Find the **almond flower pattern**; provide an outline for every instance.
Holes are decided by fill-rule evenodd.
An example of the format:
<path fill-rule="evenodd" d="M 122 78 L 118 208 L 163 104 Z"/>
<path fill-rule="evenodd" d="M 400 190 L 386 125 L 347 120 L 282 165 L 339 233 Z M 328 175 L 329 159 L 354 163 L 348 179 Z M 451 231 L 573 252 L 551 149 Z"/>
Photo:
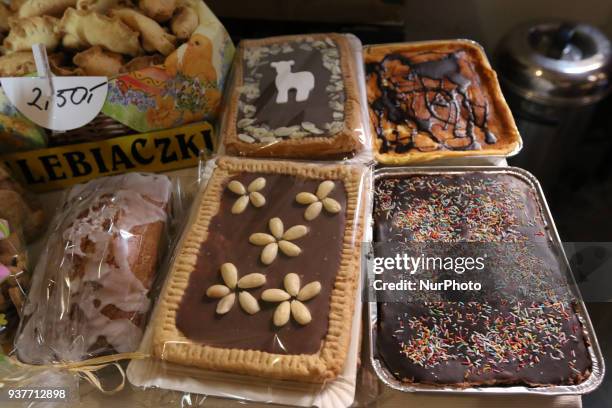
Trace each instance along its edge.
<path fill-rule="evenodd" d="M 254 207 L 258 208 L 264 206 L 266 202 L 265 197 L 259 192 L 266 186 L 266 181 L 264 177 L 259 177 L 254 180 L 246 187 L 240 182 L 236 180 L 233 180 L 228 183 L 228 189 L 239 197 L 234 204 L 231 209 L 232 214 L 239 214 L 243 212 L 250 202 Z"/>
<path fill-rule="evenodd" d="M 275 326 L 281 327 L 288 323 L 291 315 L 295 321 L 301 325 L 308 325 L 312 320 L 312 316 L 307 306 L 303 303 L 310 300 L 319 295 L 321 289 L 321 285 L 319 281 L 313 281 L 300 288 L 301 284 L 299 276 L 294 273 L 290 273 L 285 276 L 283 283 L 285 289 L 267 289 L 262 292 L 261 299 L 267 302 L 279 303 L 273 315 L 273 322 Z"/>
<path fill-rule="evenodd" d="M 327 180 L 320 183 L 315 194 L 307 192 L 301 192 L 296 195 L 296 200 L 299 204 L 308 205 L 303 216 L 307 221 L 311 221 L 318 217 L 324 207 L 327 213 L 335 214 L 341 211 L 341 205 L 335 200 L 328 197 L 335 186 L 334 182 L 330 180 Z"/>
<path fill-rule="evenodd" d="M 242 309 L 247 313 L 251 315 L 258 313 L 260 309 L 258 301 L 247 290 L 260 287 L 265 284 L 266 280 L 265 274 L 255 273 L 248 274 L 238 279 L 238 271 L 235 265 L 231 263 L 225 263 L 221 266 L 220 271 L 224 284 L 218 284 L 210 286 L 206 291 L 206 295 L 211 298 L 220 299 L 217 305 L 216 313 L 222 315 L 228 313 L 232 308 L 235 302 L 236 294 L 238 294 L 238 301 Z"/>
<path fill-rule="evenodd" d="M 301 248 L 297 245 L 291 242 L 304 236 L 308 233 L 308 228 L 303 225 L 296 225 L 285 231 L 282 219 L 275 217 L 269 220 L 268 227 L 271 234 L 265 233 L 254 233 L 249 238 L 249 243 L 259 246 L 264 246 L 260 258 L 262 263 L 269 266 L 277 257 L 278 250 L 290 257 L 297 257 L 301 252 Z"/>

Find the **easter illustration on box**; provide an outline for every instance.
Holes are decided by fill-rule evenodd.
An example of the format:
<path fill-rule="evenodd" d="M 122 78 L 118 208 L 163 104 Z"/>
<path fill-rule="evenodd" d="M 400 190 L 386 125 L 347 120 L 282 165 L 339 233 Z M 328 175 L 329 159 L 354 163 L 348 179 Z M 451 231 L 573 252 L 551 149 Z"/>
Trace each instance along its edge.
<path fill-rule="evenodd" d="M 223 86 L 233 58 L 235 49 L 228 33 L 216 17 L 203 2 L 191 0 L 190 4 L 198 15 L 199 25 L 190 35 L 188 40 L 167 56 L 162 65 L 156 65 L 119 75 L 109 81 L 108 97 L 101 112 L 139 132 L 146 132 L 176 127 L 193 122 L 215 119 L 218 113 Z"/>

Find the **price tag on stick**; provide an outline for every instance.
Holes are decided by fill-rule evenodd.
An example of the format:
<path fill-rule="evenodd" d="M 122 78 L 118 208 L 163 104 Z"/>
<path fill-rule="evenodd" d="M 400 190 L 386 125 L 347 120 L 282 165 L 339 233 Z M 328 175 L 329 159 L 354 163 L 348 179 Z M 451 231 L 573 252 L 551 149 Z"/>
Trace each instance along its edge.
<path fill-rule="evenodd" d="M 32 50 L 35 63 L 37 70 L 38 77 L 45 78 L 48 85 L 42 90 L 44 97 L 51 97 L 53 94 L 52 72 L 51 72 L 49 64 L 45 46 L 41 43 L 32 45 Z"/>
<path fill-rule="evenodd" d="M 108 79 L 104 77 L 54 77 L 49 67 L 46 51 L 43 45 L 37 44 L 32 47 L 39 77 L 0 78 L 2 89 L 10 101 L 21 113 L 39 126 L 56 131 L 66 131 L 81 127 L 93 120 L 98 114 L 102 108 L 106 99 L 108 88 Z"/>

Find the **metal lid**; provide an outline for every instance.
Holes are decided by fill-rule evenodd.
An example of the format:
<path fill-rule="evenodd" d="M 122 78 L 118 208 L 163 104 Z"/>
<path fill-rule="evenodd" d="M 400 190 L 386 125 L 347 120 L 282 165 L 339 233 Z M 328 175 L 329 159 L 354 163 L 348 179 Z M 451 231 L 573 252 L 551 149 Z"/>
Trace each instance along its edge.
<path fill-rule="evenodd" d="M 550 104 L 567 105 L 583 105 L 593 103 L 601 99 L 609 92 L 612 73 L 612 51 L 610 42 L 602 32 L 590 25 L 558 22 L 532 23 L 521 25 L 512 30 L 501 42 L 496 53 L 496 63 L 502 82 L 514 91 L 526 98 Z"/>

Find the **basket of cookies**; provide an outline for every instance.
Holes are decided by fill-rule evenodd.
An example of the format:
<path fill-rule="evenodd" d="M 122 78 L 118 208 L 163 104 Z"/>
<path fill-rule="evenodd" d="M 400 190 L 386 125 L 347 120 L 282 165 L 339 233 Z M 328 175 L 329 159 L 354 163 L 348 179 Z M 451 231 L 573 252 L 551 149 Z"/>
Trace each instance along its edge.
<path fill-rule="evenodd" d="M 105 103 L 98 117 L 88 125 L 60 134 L 43 131 L 21 114 L 0 89 L 0 144 L 4 152 L 44 147 L 48 144 L 52 145 L 97 140 L 132 133 L 141 133 L 173 128 L 195 122 L 215 120 L 217 114 L 223 85 L 234 51 L 233 45 L 224 27 L 201 0 L 142 0 L 138 1 L 110 0 L 27 0 L 10 2 L 10 6 L 0 2 L 0 36 L 4 37 L 0 54 L 0 77 L 17 77 L 35 74 L 37 70 L 31 49 L 34 44 L 43 44 L 48 54 L 49 66 L 55 76 L 108 76 L 108 91 Z"/>

